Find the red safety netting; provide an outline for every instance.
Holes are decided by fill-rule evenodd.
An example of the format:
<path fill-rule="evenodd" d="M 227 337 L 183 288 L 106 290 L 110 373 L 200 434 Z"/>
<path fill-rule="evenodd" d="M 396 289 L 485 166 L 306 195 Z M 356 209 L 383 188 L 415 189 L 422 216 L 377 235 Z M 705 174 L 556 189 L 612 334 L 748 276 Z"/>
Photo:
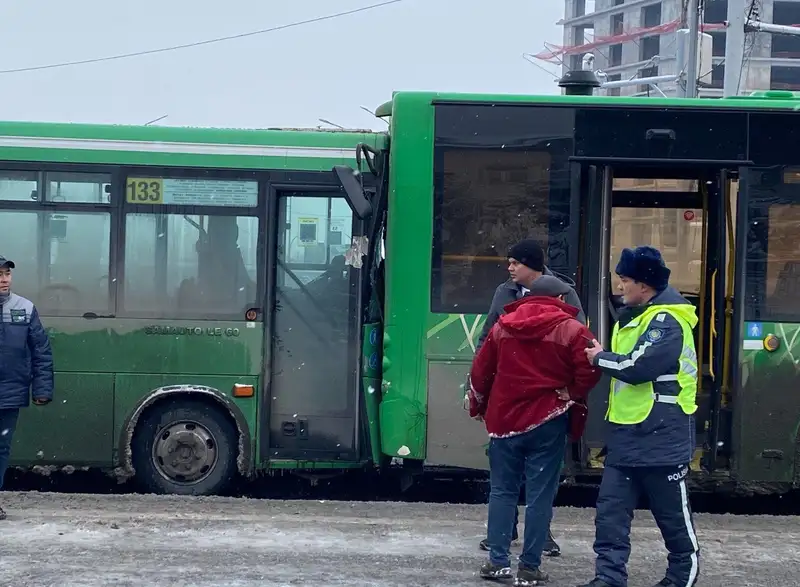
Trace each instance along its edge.
<path fill-rule="evenodd" d="M 563 56 L 586 53 L 603 46 L 618 44 L 638 39 L 642 37 L 673 32 L 680 28 L 680 18 L 670 22 L 651 27 L 642 27 L 625 30 L 619 34 L 608 36 L 596 37 L 592 42 L 571 46 L 560 46 L 549 43 L 544 44 L 545 50 L 533 55 L 537 59 L 550 62 L 559 62 Z M 706 23 L 701 26 L 703 32 L 724 29 L 726 25 L 722 23 Z"/>

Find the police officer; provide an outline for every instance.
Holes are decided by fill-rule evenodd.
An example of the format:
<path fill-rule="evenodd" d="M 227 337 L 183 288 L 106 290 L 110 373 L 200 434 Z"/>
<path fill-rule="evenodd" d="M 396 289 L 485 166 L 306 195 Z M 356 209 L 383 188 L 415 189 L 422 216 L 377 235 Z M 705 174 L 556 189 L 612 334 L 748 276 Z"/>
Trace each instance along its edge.
<path fill-rule="evenodd" d="M 36 308 L 31 301 L 11 292 L 13 262 L 0 255 L 0 489 L 8 463 L 13 434 L 15 430 L 20 408 L 28 406 L 31 396 L 35 405 L 44 405 L 52 401 L 54 384 L 52 354 L 48 336 L 41 323 Z M 7 518 L 5 511 L 0 507 L 0 520 Z"/>
<path fill-rule="evenodd" d="M 642 493 L 647 495 L 651 510 L 660 529 L 669 554 L 666 575 L 656 587 L 693 587 L 699 575 L 699 548 L 689 504 L 686 480 L 695 446 L 695 418 L 698 369 L 693 330 L 698 321 L 694 306 L 668 285 L 670 273 L 657 249 L 645 246 L 623 251 L 616 269 L 625 306 L 612 332 L 612 352 L 604 351 L 596 339 L 585 352 L 589 361 L 612 377 L 606 418 L 609 422 L 606 460 L 597 504 L 595 550 L 597 555 L 595 578 L 583 587 L 627 587 L 626 564 L 630 554 L 630 531 L 637 500 Z"/>

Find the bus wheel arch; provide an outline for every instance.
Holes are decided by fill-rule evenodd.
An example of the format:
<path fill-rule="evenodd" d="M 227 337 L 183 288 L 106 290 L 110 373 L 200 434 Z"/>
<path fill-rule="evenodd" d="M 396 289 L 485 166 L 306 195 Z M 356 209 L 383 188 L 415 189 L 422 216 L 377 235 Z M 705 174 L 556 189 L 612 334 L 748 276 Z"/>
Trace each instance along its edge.
<path fill-rule="evenodd" d="M 198 417 L 191 419 L 198 423 L 196 434 L 201 436 L 209 434 L 209 429 L 215 430 L 220 437 L 212 443 L 215 454 L 219 443 L 227 459 L 222 461 L 222 466 L 227 469 L 225 485 L 236 472 L 245 478 L 251 474 L 251 437 L 248 425 L 241 411 L 232 400 L 214 388 L 194 385 L 177 385 L 158 388 L 146 396 L 127 417 L 120 433 L 119 445 L 120 465 L 118 477 L 129 478 L 137 476 L 135 451 L 142 451 L 142 442 L 151 444 L 155 442 L 155 436 L 150 439 L 137 439 L 137 434 L 145 427 L 153 431 L 154 420 L 175 410 L 189 411 Z M 180 491 L 175 488 L 168 490 L 145 478 L 154 477 L 153 471 L 140 471 L 139 481 L 144 481 L 151 489 L 167 493 L 213 494 L 217 491 L 203 489 L 205 478 L 198 482 L 199 490 Z"/>

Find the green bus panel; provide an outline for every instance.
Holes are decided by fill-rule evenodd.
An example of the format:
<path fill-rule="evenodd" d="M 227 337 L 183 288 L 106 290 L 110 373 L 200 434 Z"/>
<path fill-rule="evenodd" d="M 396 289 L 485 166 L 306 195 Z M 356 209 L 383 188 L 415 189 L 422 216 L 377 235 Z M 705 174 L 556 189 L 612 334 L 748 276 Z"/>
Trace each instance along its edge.
<path fill-rule="evenodd" d="M 487 453 L 488 441 L 485 423 L 469 418 L 469 412 L 463 409 L 464 384 L 472 363 L 468 361 L 455 362 L 434 360 L 428 362 L 428 379 L 429 383 L 428 404 L 428 424 L 425 463 L 431 466 L 444 466 L 461 467 L 479 470 L 489 470 L 489 465 Z"/>
<path fill-rule="evenodd" d="M 106 467 L 112 465 L 112 450 L 116 445 L 113 416 L 114 406 L 114 374 L 77 372 L 56 372 L 55 377 L 56 396 L 52 403 L 41 407 L 33 405 L 21 411 L 12 447 L 10 464 L 23 466 L 56 464 Z"/>
<path fill-rule="evenodd" d="M 58 318 L 43 316 L 42 321 L 50 336 L 56 371 L 92 371 L 104 373 L 139 372 L 258 375 L 261 369 L 263 342 L 263 325 L 254 322 L 251 329 L 243 322 L 154 319 L 108 319 Z"/>
<path fill-rule="evenodd" d="M 53 403 L 41 408 L 34 406 L 22 412 L 12 454 L 15 464 L 60 464 L 106 466 L 114 464 L 122 427 L 125 421 L 142 399 L 161 386 L 187 384 L 209 386 L 230 397 L 235 383 L 256 384 L 257 396 L 263 357 L 263 325 L 252 322 L 252 329 L 242 322 L 211 322 L 164 320 L 55 318 L 44 316 L 42 320 L 50 337 L 54 359 L 56 393 Z M 256 439 L 257 401 L 256 397 L 233 400 L 243 413 L 254 443 Z"/>
<path fill-rule="evenodd" d="M 425 346 L 424 320 L 430 309 L 430 281 L 431 241 L 433 226 L 433 204 L 431 196 L 433 181 L 433 111 L 428 93 L 423 95 L 399 93 L 394 97 L 389 182 L 390 186 L 386 254 L 390 261 L 386 268 L 386 287 L 382 400 L 380 408 L 381 444 L 383 452 L 388 456 L 423 460 L 425 456 L 428 381 L 425 366 L 421 361 Z M 403 124 L 398 129 L 398 119 Z"/>
<path fill-rule="evenodd" d="M 485 315 L 429 314 L 426 335 L 428 394 L 427 406 L 428 418 L 426 455 L 425 463 L 434 466 L 455 466 L 488 471 L 488 458 L 486 452 L 488 444 L 485 426 L 482 422 L 471 419 L 464 407 L 465 384 L 468 376 L 478 338 L 485 320 Z"/>
<path fill-rule="evenodd" d="M 67 124 L 18 122 L 0 122 L 0 160 L 13 161 L 177 167 L 199 167 L 226 169 L 329 171 L 334 163 L 353 164 L 356 143 L 364 143 L 376 149 L 384 149 L 388 138 L 385 134 L 365 131 L 312 130 L 285 130 L 223 129 Z"/>
<path fill-rule="evenodd" d="M 737 477 L 743 480 L 783 483 L 800 482 L 800 466 L 798 449 L 800 438 L 800 395 L 797 382 L 800 375 L 800 324 L 760 323 L 762 336 L 754 337 L 747 332 L 754 322 L 745 322 L 743 330 L 744 339 L 740 344 L 740 386 L 733 396 L 733 404 L 737 407 L 737 420 L 734 427 L 735 457 L 733 468 Z M 763 340 L 771 334 L 780 340 L 780 347 L 773 352 L 765 350 Z"/>

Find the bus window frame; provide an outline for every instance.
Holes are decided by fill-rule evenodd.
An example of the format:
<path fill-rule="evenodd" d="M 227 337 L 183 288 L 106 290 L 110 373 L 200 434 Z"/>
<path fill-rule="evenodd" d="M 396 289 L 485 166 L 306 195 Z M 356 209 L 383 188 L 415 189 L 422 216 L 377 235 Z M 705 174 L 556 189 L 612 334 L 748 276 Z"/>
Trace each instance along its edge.
<path fill-rule="evenodd" d="M 117 278 L 116 271 L 119 266 L 118 248 L 119 242 L 118 226 L 120 213 L 115 197 L 115 187 L 119 181 L 120 167 L 115 165 L 62 163 L 27 161 L 1 161 L 0 171 L 13 171 L 32 172 L 37 174 L 37 188 L 42 196 L 47 188 L 47 174 L 52 173 L 64 173 L 109 175 L 111 188 L 109 203 L 73 202 L 54 202 L 43 199 L 26 201 L 12 200 L 0 200 L 0 214 L 4 211 L 66 213 L 103 213 L 109 215 L 108 283 L 108 303 L 103 311 L 115 315 L 117 308 Z M 68 318 L 73 317 L 84 317 L 87 313 L 61 312 L 45 307 L 36 307 L 42 317 Z M 20 266 L 18 270 L 28 271 L 32 268 Z"/>
<path fill-rule="evenodd" d="M 126 166 L 119 166 L 120 175 L 119 182 L 112 189 L 112 202 L 116 199 L 120 212 L 117 243 L 118 248 L 116 316 L 122 318 L 149 319 L 163 321 L 189 320 L 202 322 L 223 320 L 234 321 L 244 321 L 247 307 L 236 313 L 230 312 L 211 313 L 204 311 L 195 315 L 189 313 L 178 316 L 160 316 L 147 311 L 130 310 L 125 307 L 125 277 L 127 269 L 126 249 L 127 217 L 131 214 L 195 215 L 257 218 L 259 222 L 257 235 L 256 264 L 256 297 L 252 306 L 261 309 L 257 314 L 257 322 L 263 322 L 265 281 L 264 275 L 266 271 L 265 256 L 266 231 L 269 220 L 266 210 L 267 179 L 264 172 L 238 169 L 182 167 L 170 168 L 159 166 Z M 151 177 L 161 179 L 202 179 L 257 182 L 258 195 L 257 205 L 250 207 L 233 207 L 200 205 L 152 204 L 139 204 L 126 202 L 126 188 L 128 177 Z"/>

